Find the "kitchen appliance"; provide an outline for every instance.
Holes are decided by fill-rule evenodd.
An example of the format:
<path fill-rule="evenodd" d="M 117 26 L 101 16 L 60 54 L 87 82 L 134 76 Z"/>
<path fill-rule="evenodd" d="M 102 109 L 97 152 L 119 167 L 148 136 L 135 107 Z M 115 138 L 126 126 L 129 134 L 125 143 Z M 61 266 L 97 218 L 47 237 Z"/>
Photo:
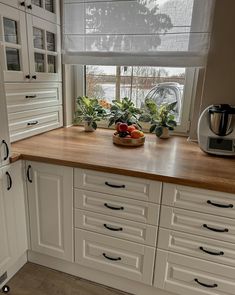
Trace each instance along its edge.
<path fill-rule="evenodd" d="M 202 113 L 199 119 L 198 124 L 198 140 L 200 148 L 204 151 L 211 154 L 222 155 L 235 156 L 235 108 L 227 104 L 222 104 L 218 105 L 212 105 L 206 108 Z"/>

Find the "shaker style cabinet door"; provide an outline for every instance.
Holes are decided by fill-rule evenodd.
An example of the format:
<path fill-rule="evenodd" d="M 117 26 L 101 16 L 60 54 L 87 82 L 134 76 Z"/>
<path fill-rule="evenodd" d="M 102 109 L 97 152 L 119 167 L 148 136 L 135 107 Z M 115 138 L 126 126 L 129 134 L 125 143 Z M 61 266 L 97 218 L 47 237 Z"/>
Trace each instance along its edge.
<path fill-rule="evenodd" d="M 28 40 L 29 56 L 30 70 L 32 81 L 38 82 L 61 81 L 61 51 L 60 30 L 60 26 L 50 23 L 44 20 L 34 16 L 27 14 Z"/>
<path fill-rule="evenodd" d="M 2 68 L 0 62 L 0 167 L 5 165 L 8 164 L 9 160 L 10 152 L 10 144 L 9 140 L 8 123 L 7 113 L 5 97 L 5 91 L 3 79 L 3 73 Z"/>
<path fill-rule="evenodd" d="M 26 82 L 30 80 L 29 68 L 28 57 L 27 40 L 26 25 L 25 13 L 24 12 L 9 6 L 0 3 L 0 37 L 1 35 L 0 44 L 0 58 L 3 66 L 4 74 L 4 78 L 5 82 L 20 82 L 24 81 Z"/>
<path fill-rule="evenodd" d="M 34 162 L 26 162 L 26 168 L 27 184 L 30 218 L 31 244 L 32 250 L 41 253 L 69 261 L 73 262 L 73 203 L 73 168 Z"/>
<path fill-rule="evenodd" d="M 60 1 L 58 0 L 26 0 L 27 5 L 26 6 L 26 11 L 31 14 L 56 24 L 60 24 Z"/>
<path fill-rule="evenodd" d="M 0 4 L 1 3 L 14 7 L 23 11 L 27 10 L 26 9 L 26 1 L 22 0 L 0 0 Z"/>

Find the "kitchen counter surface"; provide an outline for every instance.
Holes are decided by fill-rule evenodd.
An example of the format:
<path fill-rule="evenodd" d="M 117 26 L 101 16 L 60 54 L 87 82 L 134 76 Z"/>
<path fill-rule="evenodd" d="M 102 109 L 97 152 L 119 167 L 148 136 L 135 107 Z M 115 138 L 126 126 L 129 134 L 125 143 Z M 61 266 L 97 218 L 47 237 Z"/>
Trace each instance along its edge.
<path fill-rule="evenodd" d="M 12 145 L 13 154 L 12 158 L 12 162 L 21 159 L 82 168 L 144 178 L 166 182 L 197 187 L 202 188 L 216 190 L 235 194 L 235 157 L 231 158 L 212 156 L 202 152 L 196 143 L 188 142 L 186 138 L 174 136 L 167 140 L 162 140 L 151 134 L 147 134 L 145 145 L 137 148 L 123 147 L 117 146 L 112 143 L 112 130 L 99 129 L 95 132 L 90 133 L 84 132 L 81 127 L 70 127 L 55 130 L 17 142 Z"/>

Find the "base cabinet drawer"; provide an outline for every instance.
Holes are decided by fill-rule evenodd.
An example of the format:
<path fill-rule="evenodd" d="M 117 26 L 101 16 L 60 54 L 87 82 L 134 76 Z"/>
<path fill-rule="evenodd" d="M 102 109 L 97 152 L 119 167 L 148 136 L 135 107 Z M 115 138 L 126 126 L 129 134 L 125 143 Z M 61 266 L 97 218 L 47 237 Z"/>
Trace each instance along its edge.
<path fill-rule="evenodd" d="M 107 237 L 103 235 L 77 229 L 75 229 L 75 262 L 82 265 L 119 276 L 151 285 L 152 283 L 153 271 L 155 252 L 154 248 L 130 242 L 125 241 L 115 238 Z"/>
<path fill-rule="evenodd" d="M 162 204 L 179 208 L 206 213 L 222 216 L 230 218 L 235 218 L 235 194 L 231 194 L 194 188 L 190 187 L 172 184 L 164 183 L 163 185 Z"/>
<path fill-rule="evenodd" d="M 74 222 L 76 228 L 93 231 L 94 232 L 103 234 L 123 239 L 135 242 L 144 244 L 155 247 L 157 238 L 157 227 L 155 226 L 135 222 L 123 219 L 110 216 L 82 210 L 75 209 L 75 218 Z"/>
<path fill-rule="evenodd" d="M 184 232 L 203 236 L 214 239 L 234 243 L 235 245 L 235 219 L 226 218 L 197 212 L 164 206 L 161 207 L 160 227 Z"/>
<path fill-rule="evenodd" d="M 62 110 L 62 106 L 57 106 L 51 107 L 46 108 L 27 111 L 15 113 L 8 114 L 10 137 L 11 141 L 15 141 L 47 131 L 57 128 L 61 127 L 63 123 Z"/>
<path fill-rule="evenodd" d="M 74 192 L 75 204 L 75 208 L 80 209 L 91 211 L 96 213 L 100 213 L 126 219 L 131 220 L 138 222 L 147 223 L 155 225 L 158 225 L 160 205 L 126 198 L 122 197 L 89 191 L 75 189 Z"/>
<path fill-rule="evenodd" d="M 157 250 L 154 285 L 158 288 L 181 295 L 234 295 L 235 285 L 235 269 L 231 267 L 209 262 L 203 260 L 169 252 L 160 250 Z"/>
<path fill-rule="evenodd" d="M 235 246 L 234 244 L 221 241 L 200 236 L 196 235 L 192 235 L 187 233 L 160 228 L 158 238 L 158 247 L 161 249 L 178 253 L 188 255 L 206 260 L 213 262 L 219 263 L 235 267 Z"/>
<path fill-rule="evenodd" d="M 75 169 L 74 176 L 74 184 L 76 188 L 111 194 L 117 195 L 140 200 L 147 201 L 159 204 L 161 199 L 161 191 L 162 183 L 145 179 L 132 177 L 106 173 L 89 170 L 81 169 Z"/>

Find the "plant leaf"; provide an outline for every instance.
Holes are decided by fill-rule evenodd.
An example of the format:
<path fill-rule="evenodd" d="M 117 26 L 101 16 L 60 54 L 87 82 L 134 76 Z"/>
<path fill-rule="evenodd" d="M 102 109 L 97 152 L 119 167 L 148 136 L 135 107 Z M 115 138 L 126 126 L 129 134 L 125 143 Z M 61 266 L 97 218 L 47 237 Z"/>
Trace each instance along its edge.
<path fill-rule="evenodd" d="M 157 126 L 158 125 L 154 124 L 150 127 L 149 132 L 152 133 L 155 131 L 155 130 Z"/>
<path fill-rule="evenodd" d="M 157 128 L 156 126 L 155 133 L 157 137 L 160 137 L 162 135 L 163 131 L 163 127 L 162 126 L 158 126 Z"/>

